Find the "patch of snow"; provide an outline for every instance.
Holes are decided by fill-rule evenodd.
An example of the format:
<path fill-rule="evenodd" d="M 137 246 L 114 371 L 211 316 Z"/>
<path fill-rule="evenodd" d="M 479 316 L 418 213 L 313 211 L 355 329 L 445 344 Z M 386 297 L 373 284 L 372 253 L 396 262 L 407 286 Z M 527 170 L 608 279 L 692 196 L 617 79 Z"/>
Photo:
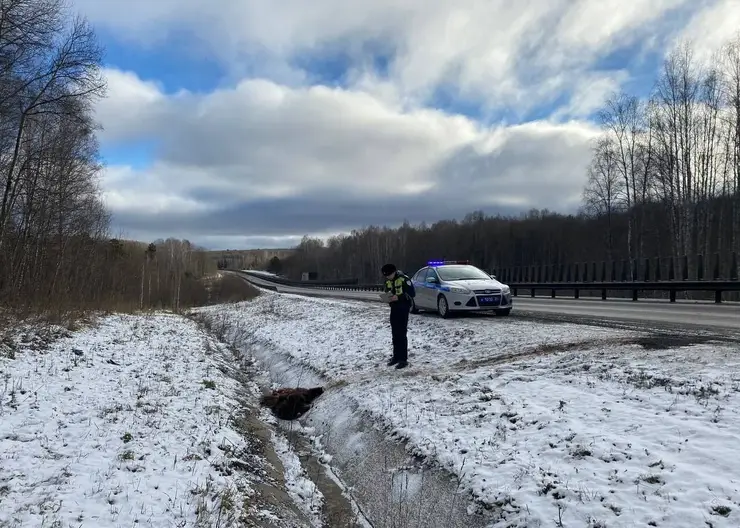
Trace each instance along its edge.
<path fill-rule="evenodd" d="M 252 325 L 250 341 L 290 355 L 298 368 L 306 368 L 322 376 L 378 419 L 379 425 L 391 434 L 409 441 L 409 450 L 457 474 L 461 488 L 475 498 L 477 504 L 497 511 L 500 527 L 568 525 L 598 527 L 657 526 L 687 528 L 711 524 L 715 528 L 737 526 L 740 521 L 740 460 L 735 456 L 740 430 L 740 355 L 737 347 L 711 343 L 665 347 L 640 345 L 647 333 L 577 325 L 488 317 L 443 320 L 431 315 L 412 316 L 409 323 L 410 367 L 400 372 L 384 366 L 391 349 L 387 307 L 366 303 L 313 298 L 265 292 L 254 301 L 205 309 L 235 324 L 247 319 Z"/>
<path fill-rule="evenodd" d="M 242 410 L 237 399 L 241 384 L 218 370 L 225 347 L 199 329 L 195 323 L 176 315 L 161 314 L 146 316 L 114 316 L 101 319 L 96 326 L 52 340 L 44 340 L 45 347 L 35 346 L 32 338 L 20 334 L 13 347 L 15 360 L 0 356 L 0 526 L 113 526 L 191 526 L 208 521 L 232 526 L 242 514 L 269 515 L 251 500 L 262 463 L 251 454 L 252 444 L 233 426 L 231 417 Z"/>
<path fill-rule="evenodd" d="M 272 432 L 272 443 L 284 469 L 286 486 L 289 494 L 313 522 L 313 526 L 317 528 L 323 527 L 322 515 L 323 495 L 311 479 L 307 478 L 306 473 L 297 455 L 286 438 L 280 433 Z"/>

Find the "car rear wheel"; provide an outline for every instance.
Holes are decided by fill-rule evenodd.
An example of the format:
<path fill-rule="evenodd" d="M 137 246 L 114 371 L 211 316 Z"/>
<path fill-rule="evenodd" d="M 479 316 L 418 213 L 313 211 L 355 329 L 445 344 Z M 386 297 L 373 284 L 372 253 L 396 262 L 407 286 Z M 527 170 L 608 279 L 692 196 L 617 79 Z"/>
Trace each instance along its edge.
<path fill-rule="evenodd" d="M 495 310 L 496 315 L 499 316 L 507 316 L 510 314 L 511 310 L 511 308 L 507 308 L 509 309 Z"/>
<path fill-rule="evenodd" d="M 437 305 L 438 313 L 441 317 L 446 319 L 450 317 L 450 312 L 447 300 L 444 295 L 439 295 Z"/>

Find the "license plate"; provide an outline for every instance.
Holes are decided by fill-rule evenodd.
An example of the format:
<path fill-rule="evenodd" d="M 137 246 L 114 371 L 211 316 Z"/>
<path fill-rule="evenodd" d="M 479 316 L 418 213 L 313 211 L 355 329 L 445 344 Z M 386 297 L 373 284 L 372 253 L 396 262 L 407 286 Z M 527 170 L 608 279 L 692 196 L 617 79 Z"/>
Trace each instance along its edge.
<path fill-rule="evenodd" d="M 486 297 L 481 297 L 479 298 L 479 302 L 483 304 L 498 304 L 500 300 L 500 296 L 484 296 Z"/>

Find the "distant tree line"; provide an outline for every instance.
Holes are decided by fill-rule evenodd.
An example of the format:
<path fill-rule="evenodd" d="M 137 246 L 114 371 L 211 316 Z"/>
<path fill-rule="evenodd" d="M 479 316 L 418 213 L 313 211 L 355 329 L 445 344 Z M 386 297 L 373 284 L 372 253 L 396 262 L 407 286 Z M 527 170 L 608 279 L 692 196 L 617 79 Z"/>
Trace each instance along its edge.
<path fill-rule="evenodd" d="M 567 215 L 534 209 L 517 217 L 487 216 L 480 212 L 469 213 L 462 221 L 446 220 L 429 225 L 404 225 L 396 229 L 372 226 L 324 241 L 305 236 L 292 257 L 283 261 L 283 272 L 296 279 L 302 271 L 317 270 L 321 279 L 355 277 L 363 281 L 377 281 L 381 265 L 389 260 L 411 273 L 432 259 L 467 259 L 484 269 L 493 270 L 503 267 L 552 265 L 600 261 L 638 262 L 645 258 L 720 254 L 721 262 L 728 263 L 733 252 L 740 252 L 740 36 L 724 44 L 708 62 L 697 61 L 689 44 L 678 45 L 663 63 L 650 98 L 643 100 L 626 92 L 612 95 L 598 114 L 602 132 L 595 143 L 583 195 L 583 206 L 579 214 Z M 696 258 L 688 259 L 691 275 L 696 274 Z"/>
<path fill-rule="evenodd" d="M 94 102 L 105 95 L 106 87 L 101 72 L 102 51 L 88 22 L 68 11 L 64 0 L 1 0 L 0 5 L 0 309 L 64 312 L 82 309 L 109 309 L 153 307 L 180 308 L 202 301 L 209 296 L 208 284 L 200 279 L 213 272 L 203 251 L 184 241 L 170 239 L 147 245 L 114 239 L 109 236 L 109 215 L 102 202 L 97 180 L 101 169 L 93 110 Z"/>

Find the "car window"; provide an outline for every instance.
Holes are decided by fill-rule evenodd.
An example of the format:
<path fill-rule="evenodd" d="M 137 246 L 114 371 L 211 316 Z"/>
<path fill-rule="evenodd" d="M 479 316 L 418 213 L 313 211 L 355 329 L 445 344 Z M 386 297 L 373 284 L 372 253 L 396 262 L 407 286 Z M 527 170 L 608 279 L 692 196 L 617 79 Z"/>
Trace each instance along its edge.
<path fill-rule="evenodd" d="M 412 280 L 418 282 L 423 282 L 426 276 L 426 273 L 428 268 L 422 268 L 421 270 L 417 271 L 415 275 L 413 276 Z"/>
<path fill-rule="evenodd" d="M 425 281 L 428 281 L 428 279 L 433 278 L 437 278 L 438 280 L 438 276 L 434 268 L 428 268 L 427 273 L 425 279 Z"/>
<path fill-rule="evenodd" d="M 449 265 L 438 268 L 439 275 L 443 281 L 469 280 L 473 279 L 484 280 L 491 280 L 489 275 L 474 266 L 466 265 Z"/>

